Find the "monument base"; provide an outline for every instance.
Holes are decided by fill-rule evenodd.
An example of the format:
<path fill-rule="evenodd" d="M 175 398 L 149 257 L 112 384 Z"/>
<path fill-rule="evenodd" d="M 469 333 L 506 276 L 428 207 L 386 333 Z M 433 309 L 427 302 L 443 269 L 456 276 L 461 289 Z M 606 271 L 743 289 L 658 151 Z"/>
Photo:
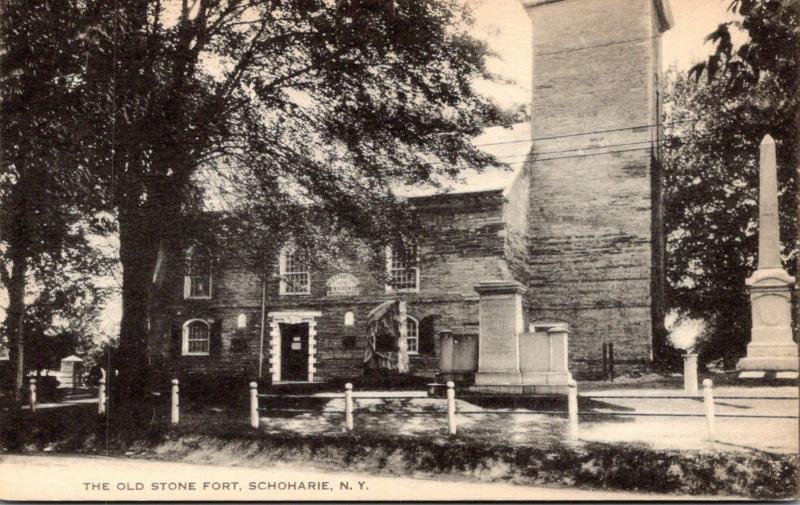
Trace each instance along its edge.
<path fill-rule="evenodd" d="M 738 361 L 737 370 L 748 371 L 766 371 L 770 370 L 779 371 L 796 371 L 800 370 L 800 365 L 798 361 L 798 357 L 774 356 L 766 356 L 762 357 L 745 357 Z"/>
<path fill-rule="evenodd" d="M 522 375 L 518 372 L 495 372 L 479 371 L 475 376 L 475 386 L 505 386 L 522 385 Z"/>
<path fill-rule="evenodd" d="M 567 386 L 572 379 L 570 372 L 522 372 L 522 381 L 523 385 L 546 385 Z"/>
<path fill-rule="evenodd" d="M 520 384 L 518 385 L 475 385 L 468 387 L 469 393 L 500 395 L 552 395 L 557 396 L 568 394 L 568 385 L 528 385 Z"/>
<path fill-rule="evenodd" d="M 747 355 L 738 361 L 737 369 L 744 371 L 796 371 L 800 370 L 800 359 L 798 356 L 798 346 L 794 342 L 782 343 L 760 343 L 751 342 L 747 347 Z"/>

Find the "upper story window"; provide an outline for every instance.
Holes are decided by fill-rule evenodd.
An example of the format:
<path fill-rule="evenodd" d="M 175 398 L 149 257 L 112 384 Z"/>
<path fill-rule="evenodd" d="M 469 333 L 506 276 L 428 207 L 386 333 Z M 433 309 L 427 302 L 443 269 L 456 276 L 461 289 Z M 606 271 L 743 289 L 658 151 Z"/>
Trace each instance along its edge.
<path fill-rule="evenodd" d="M 280 260 L 280 295 L 291 295 L 310 294 L 310 276 L 307 262 L 301 253 L 291 248 L 287 248 L 281 253 Z"/>
<path fill-rule="evenodd" d="M 210 326 L 206 321 L 199 319 L 192 319 L 183 324 L 182 355 L 209 355 L 210 347 Z"/>
<path fill-rule="evenodd" d="M 207 248 L 198 245 L 194 245 L 187 250 L 184 283 L 184 298 L 189 298 L 206 299 L 211 298 L 212 281 L 211 268 L 211 257 Z"/>
<path fill-rule="evenodd" d="M 389 276 L 389 283 L 386 288 L 386 292 L 419 292 L 419 284 L 418 248 L 414 245 L 411 250 L 404 255 L 399 254 L 392 247 L 387 247 L 386 255 L 387 259 L 387 268 Z"/>
<path fill-rule="evenodd" d="M 410 316 L 406 316 L 406 332 L 407 352 L 410 354 L 419 354 L 419 324 L 417 320 Z"/>

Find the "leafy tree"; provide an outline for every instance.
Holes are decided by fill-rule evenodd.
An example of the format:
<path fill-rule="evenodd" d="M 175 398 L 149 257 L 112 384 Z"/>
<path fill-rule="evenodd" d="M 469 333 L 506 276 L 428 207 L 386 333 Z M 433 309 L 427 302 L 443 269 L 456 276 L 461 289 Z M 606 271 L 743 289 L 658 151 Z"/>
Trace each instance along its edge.
<path fill-rule="evenodd" d="M 493 77 L 485 69 L 486 46 L 468 35 L 469 11 L 457 0 L 291 0 L 204 0 L 165 2 L 158 0 L 76 1 L 87 29 L 82 39 L 89 40 L 81 86 L 83 104 L 77 146 L 92 146 L 84 151 L 100 188 L 108 192 L 119 221 L 123 313 L 119 346 L 120 394 L 129 399 L 142 392 L 144 383 L 147 309 L 152 275 L 161 243 L 174 239 L 176 224 L 210 200 L 197 197 L 196 189 L 215 177 L 224 191 L 245 186 L 255 198 L 241 198 L 244 215 L 261 222 L 265 237 L 250 235 L 249 241 L 273 245 L 287 227 L 295 227 L 312 212 L 329 229 L 371 238 L 395 236 L 409 225 L 409 210 L 395 198 L 391 188 L 399 182 L 420 183 L 456 176 L 463 167 L 483 167 L 495 160 L 471 146 L 470 140 L 484 125 L 499 121 L 498 108 L 473 90 L 474 80 Z M 266 247 L 262 253 L 274 259 L 274 247 Z"/>
<path fill-rule="evenodd" d="M 75 75 L 83 68 L 77 47 L 81 44 L 75 11 L 69 3 L 42 1 L 18 5 L 3 1 L 1 33 L 4 51 L 0 63 L 0 94 L 2 101 L 0 176 L 0 281 L 8 294 L 9 304 L 2 330 L 10 345 L 10 354 L 15 370 L 15 395 L 19 398 L 25 365 L 24 345 L 27 334 L 26 320 L 32 316 L 26 308 L 26 298 L 48 288 L 51 294 L 66 292 L 72 279 L 64 272 L 91 274 L 103 269 L 103 262 L 87 240 L 88 234 L 106 232 L 111 222 L 93 217 L 97 208 L 94 187 L 87 183 L 86 164 L 76 154 L 72 133 L 77 125 L 79 97 L 76 91 Z M 68 308 L 58 302 L 41 304 L 31 322 L 37 333 L 48 325 L 45 307 L 62 311 Z"/>
<path fill-rule="evenodd" d="M 44 289 L 40 289 L 35 299 L 27 304 L 24 342 L 26 342 L 25 370 L 56 369 L 61 359 L 71 354 L 77 354 L 83 358 L 95 346 L 94 342 L 99 336 L 96 329 L 101 310 L 109 293 L 109 289 L 97 287 L 92 275 L 85 274 L 78 278 L 63 282 L 50 282 Z"/>
<path fill-rule="evenodd" d="M 692 68 L 688 75 L 673 75 L 667 101 L 669 105 L 667 123 L 672 125 L 667 132 L 666 194 L 667 264 L 671 305 L 685 314 L 707 321 L 707 339 L 700 348 L 704 359 L 723 357 L 729 367 L 742 355 L 749 339 L 750 319 L 749 296 L 743 280 L 755 269 L 757 256 L 758 192 L 758 160 L 759 144 L 766 133 L 774 137 L 777 145 L 780 219 L 784 258 L 798 260 L 798 174 L 800 163 L 800 104 L 797 93 L 800 85 L 798 58 L 800 53 L 799 2 L 734 0 L 730 7 L 744 18 L 738 25 L 750 38 L 737 49 L 732 44 L 729 29 L 731 23 L 720 25 L 708 38 L 716 43 L 716 50 L 707 61 Z M 786 262 L 790 274 L 797 273 L 797 262 Z"/>

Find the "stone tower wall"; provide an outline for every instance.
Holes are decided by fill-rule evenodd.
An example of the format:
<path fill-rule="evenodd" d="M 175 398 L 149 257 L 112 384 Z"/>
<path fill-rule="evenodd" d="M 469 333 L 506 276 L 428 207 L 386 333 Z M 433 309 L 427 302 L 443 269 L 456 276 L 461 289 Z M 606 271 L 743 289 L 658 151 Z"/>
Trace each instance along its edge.
<path fill-rule="evenodd" d="M 661 296 L 660 265 L 662 258 L 660 234 L 659 174 L 653 172 L 652 156 L 657 153 L 659 102 L 657 92 L 660 72 L 660 25 L 656 3 L 652 0 L 547 0 L 524 2 L 533 25 L 532 163 L 530 167 L 529 246 L 529 276 L 527 298 L 530 320 L 558 320 L 570 323 L 570 357 L 575 371 L 598 368 L 603 342 L 614 342 L 616 362 L 645 363 L 651 361 L 653 321 L 660 317 Z"/>

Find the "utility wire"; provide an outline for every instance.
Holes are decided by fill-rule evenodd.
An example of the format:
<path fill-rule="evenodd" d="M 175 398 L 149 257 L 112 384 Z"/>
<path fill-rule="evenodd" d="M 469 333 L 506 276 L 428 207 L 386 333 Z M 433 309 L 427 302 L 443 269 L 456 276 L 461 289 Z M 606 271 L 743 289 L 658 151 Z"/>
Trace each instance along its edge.
<path fill-rule="evenodd" d="M 647 150 L 651 150 L 652 146 L 645 147 L 626 149 L 615 150 L 593 153 L 588 153 L 564 156 L 555 157 L 539 158 L 534 159 L 533 161 L 544 161 L 565 159 L 587 157 L 592 156 L 596 156 L 608 154 L 613 154 Z"/>
<path fill-rule="evenodd" d="M 615 45 L 638 42 L 655 39 L 661 36 L 660 34 L 653 36 L 645 37 L 616 41 L 605 43 L 588 46 L 584 46 L 552 51 L 548 52 L 538 53 L 534 52 L 534 56 L 544 56 L 567 53 L 597 48 L 607 47 Z"/>
<path fill-rule="evenodd" d="M 532 161 L 544 161 L 554 159 L 561 159 L 603 155 L 621 152 L 629 152 L 639 150 L 649 150 L 657 146 L 662 146 L 671 147 L 668 142 L 654 140 L 652 141 L 646 140 L 637 142 L 614 144 L 607 145 L 547 152 L 519 155 L 497 156 L 496 159 L 503 160 L 507 163 L 518 161 L 525 161 L 529 159 Z M 591 150 L 607 149 L 641 144 L 649 144 L 639 148 L 620 150 L 611 150 L 596 152 L 584 153 L 568 156 L 546 157 L 542 158 L 536 156 L 541 155 L 562 153 Z M 430 165 L 439 166 L 449 164 L 448 162 L 435 162 Z M 684 146 L 690 143 L 683 143 Z"/>
<path fill-rule="evenodd" d="M 662 127 L 671 125 L 696 122 L 700 119 L 688 119 L 666 123 L 660 123 L 629 126 L 603 130 L 598 130 L 575 133 L 570 133 L 544 137 L 517 139 L 513 140 L 479 144 L 474 144 L 473 147 L 482 147 L 508 144 L 526 142 L 532 142 L 542 140 L 549 140 L 596 134 L 601 133 L 607 133 L 646 128 Z"/>
<path fill-rule="evenodd" d="M 641 141 L 593 146 L 569 149 L 550 151 L 534 152 L 532 156 L 537 156 L 562 153 L 604 149 L 618 147 L 623 147 L 641 144 L 655 145 L 667 145 L 669 141 L 649 140 L 643 140 Z M 496 157 L 499 159 L 505 157 Z"/>

